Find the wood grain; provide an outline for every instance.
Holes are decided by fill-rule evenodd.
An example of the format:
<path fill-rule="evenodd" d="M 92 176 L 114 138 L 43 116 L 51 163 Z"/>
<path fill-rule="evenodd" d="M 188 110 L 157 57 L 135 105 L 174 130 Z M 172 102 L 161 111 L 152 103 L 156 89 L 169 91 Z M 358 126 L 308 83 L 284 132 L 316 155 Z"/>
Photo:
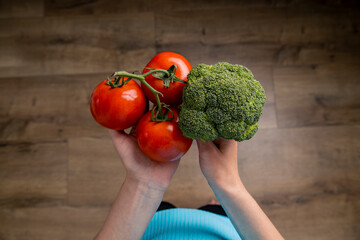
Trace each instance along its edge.
<path fill-rule="evenodd" d="M 244 183 L 255 197 L 278 197 L 281 205 L 281 195 L 284 194 L 284 204 L 288 201 L 305 201 L 310 200 L 322 194 L 343 194 L 345 193 L 350 195 L 360 193 L 359 176 L 360 160 L 360 152 L 359 148 L 360 142 L 360 130 L 359 126 L 330 126 L 328 127 L 313 127 L 290 129 L 260 129 L 256 135 L 250 140 L 239 143 L 238 157 L 240 172 Z"/>
<path fill-rule="evenodd" d="M 279 207 L 277 206 L 262 206 L 266 213 L 278 229 L 286 239 L 300 240 L 305 239 L 330 240 L 344 239 L 355 240 L 359 238 L 359 230 L 352 225 L 358 225 L 359 221 L 354 219 L 358 218 L 359 212 L 352 205 L 354 198 L 360 198 L 358 194 L 352 198 L 345 194 L 333 195 L 329 194 L 329 195 L 315 197 L 311 201 L 307 201 L 302 203 L 295 203 Z"/>
<path fill-rule="evenodd" d="M 21 208 L 15 209 L 0 209 L 0 235 L 1 239 L 7 239 L 11 240 L 16 239 L 35 239 L 39 240 L 52 239 L 62 240 L 75 239 L 81 240 L 84 239 L 93 239 L 105 220 L 109 208 L 91 208 L 87 207 L 79 208 L 60 206 L 56 207 Z"/>
<path fill-rule="evenodd" d="M 110 205 L 114 200 L 125 177 L 125 170 L 123 167 L 120 159 L 116 153 L 111 141 L 110 136 L 97 138 L 73 138 L 69 140 L 69 160 L 68 179 L 69 183 L 68 192 L 68 204 L 73 206 L 94 205 Z"/>
<path fill-rule="evenodd" d="M 255 7 L 266 8 L 290 8 L 303 9 L 308 11 L 321 10 L 337 10 L 340 8 L 347 10 L 359 6 L 359 3 L 355 1 L 318 1 L 304 0 L 300 1 L 296 0 L 287 0 L 273 1 L 259 0 L 247 1 L 225 0 L 210 1 L 206 0 L 199 0 L 195 1 L 187 0 L 182 1 L 180 5 L 176 0 L 154 0 L 150 2 L 145 0 L 134 0 L 130 2 L 125 0 L 87 0 L 83 1 L 71 0 L 45 0 L 45 9 L 46 15 L 54 16 L 65 15 L 101 15 L 116 14 L 120 12 L 165 12 L 191 10 L 194 11 L 205 10 L 221 10 L 231 8 L 241 8 L 243 9 Z"/>
<path fill-rule="evenodd" d="M 144 64 L 154 55 L 154 18 L 152 13 L 144 13 L 140 14 L 122 14 L 118 16 L 88 17 L 70 17 L 19 19 L 1 20 L 0 25 L 0 73 L 0 77 L 10 77 L 46 75 L 111 72 L 121 69 L 131 71 L 142 69 Z M 140 32 L 147 37 L 138 37 Z"/>
<path fill-rule="evenodd" d="M 231 0 L 212 1 L 200 0 L 195 1 L 187 0 L 182 1 L 179 5 L 177 1 L 155 0 L 150 2 L 145 0 L 135 0 L 130 2 L 125 0 L 114 0 L 82 1 L 81 2 L 74 0 L 45 0 L 45 5 L 46 15 L 52 16 L 65 15 L 92 15 L 117 14 L 120 12 L 163 12 L 186 10 L 216 9 L 227 8 L 230 6 L 235 7 L 244 7 L 256 5 L 260 5 L 263 6 L 268 4 L 268 1 L 261 0 L 246 2 L 242 2 Z"/>
<path fill-rule="evenodd" d="M 182 54 L 194 65 L 201 63 L 212 64 L 222 61 L 248 66 L 265 89 L 267 98 L 258 133 L 250 140 L 239 143 L 238 160 L 240 174 L 245 185 L 286 239 L 347 239 L 351 240 L 360 239 L 360 102 L 359 66 L 360 62 L 359 5 L 357 1 L 263 0 L 245 1 L 226 0 L 214 1 L 203 0 L 195 1 L 136 0 L 132 1 L 116 0 L 50 0 L 8 1 L 0 0 L 0 240 L 37 239 L 92 239 L 100 228 L 125 176 L 125 171 L 113 147 L 107 131 L 93 120 L 89 110 L 89 99 L 93 88 L 109 74 L 120 69 L 130 71 L 141 70 L 156 52 L 173 51 Z M 195 143 L 184 157 L 163 199 L 181 207 L 198 208 L 214 196 L 199 168 L 197 147 Z"/>
<path fill-rule="evenodd" d="M 89 205 L 93 206 L 100 205 L 110 205 L 114 200 L 125 177 L 125 170 L 111 142 L 110 137 L 103 137 L 99 138 L 73 138 L 69 140 L 69 172 L 68 203 L 73 206 L 80 206 Z M 179 207 L 198 207 L 202 204 L 215 197 L 202 174 L 198 165 L 198 152 L 195 142 L 188 153 L 182 158 L 181 163 L 169 187 L 164 196 L 164 200 L 173 202 Z M 190 196 L 185 199 L 184 196 Z M 187 180 L 191 177 L 191 181 Z"/>
<path fill-rule="evenodd" d="M 360 101 L 359 97 L 360 89 L 360 83 L 358 79 L 360 71 L 357 65 L 349 64 L 329 64 L 316 67 L 283 67 L 275 68 L 274 73 L 274 79 L 278 126 L 283 127 L 313 126 L 328 125 L 352 125 L 359 124 L 360 118 Z"/>
<path fill-rule="evenodd" d="M 0 207 L 22 207 L 48 205 L 56 205 L 61 203 L 66 200 L 67 190 L 67 144 L 64 142 L 42 143 L 34 144 L 26 143 L 10 144 L 4 143 L 0 145 Z"/>
<path fill-rule="evenodd" d="M 340 63 L 348 63 L 358 59 L 358 48 L 359 37 L 356 31 L 358 22 L 356 16 L 349 17 L 349 10 L 343 9 L 339 11 L 331 8 L 321 8 L 316 11 L 305 7 L 289 8 L 274 8 L 270 7 L 266 10 L 257 6 L 220 10 L 203 10 L 194 12 L 190 11 L 184 11 L 161 13 L 155 14 L 157 52 L 172 51 L 179 52 L 188 58 L 192 64 L 204 63 L 211 64 L 221 61 L 253 66 L 272 66 L 280 64 L 289 65 L 293 64 L 302 65 L 310 65 L 333 62 Z M 331 17 L 335 11 L 340 17 L 335 19 Z"/>
<path fill-rule="evenodd" d="M 360 149 L 360 128 L 348 126 L 314 127 L 291 129 L 260 129 L 253 139 L 240 143 L 238 153 L 240 175 L 245 185 L 286 239 L 358 239 L 359 231 L 350 226 L 359 224 L 359 205 L 355 205 L 360 195 Z"/>
<path fill-rule="evenodd" d="M 283 46 L 277 54 L 277 61 L 279 65 L 286 66 L 305 66 L 316 67 L 317 65 L 336 64 L 356 64 L 360 63 L 360 51 L 358 48 L 342 46 L 330 46 L 318 45 L 308 46 L 299 45 L 295 46 Z"/>
<path fill-rule="evenodd" d="M 196 65 L 201 63 L 208 64 L 214 64 L 218 62 L 228 62 L 234 64 L 240 64 L 246 66 L 271 67 L 276 61 L 277 52 L 281 49 L 281 45 L 276 43 L 258 43 L 240 44 L 236 43 L 230 44 L 208 45 L 204 45 L 199 42 L 187 42 L 183 43 L 179 43 L 157 44 L 157 52 L 170 51 L 180 53 L 187 58 L 192 65 Z M 183 38 L 187 38 L 187 36 L 183 36 Z"/>
<path fill-rule="evenodd" d="M 354 29 L 352 24 L 356 23 L 357 18 L 350 18 L 347 10 L 340 9 L 327 10 L 329 11 L 319 9 L 316 13 L 308 9 L 298 8 L 262 8 L 255 7 L 251 8 L 231 8 L 224 10 L 208 10 L 196 11 L 195 15 L 193 11 L 182 11 L 156 14 L 156 38 L 157 44 L 164 45 L 171 44 L 195 42 L 207 45 L 243 43 L 279 43 L 291 45 L 302 44 L 345 44 L 357 47 L 359 37 Z M 337 13 L 337 18 L 332 17 L 333 12 Z"/>
<path fill-rule="evenodd" d="M 101 74 L 42 77 L 6 78 L 0 79 L 0 119 L 2 122 L 0 129 L 0 139 L 10 141 L 29 141 L 60 140 L 64 140 L 69 137 L 89 136 L 96 136 L 107 135 L 106 130 L 95 122 L 89 110 L 89 102 L 91 93 L 97 84 L 106 79 L 106 73 Z"/>
<path fill-rule="evenodd" d="M 190 149 L 182 158 L 179 166 L 164 196 L 164 200 L 173 203 L 176 207 L 194 208 L 198 208 L 204 205 L 210 200 L 215 198 L 215 197 L 200 169 L 199 164 L 198 150 L 196 142 L 194 141 Z"/>
<path fill-rule="evenodd" d="M 254 75 L 255 79 L 259 81 L 263 87 L 265 91 L 267 99 L 263 110 L 263 113 L 260 119 L 259 124 L 259 128 L 276 128 L 277 126 L 276 111 L 275 105 L 274 88 L 273 90 L 272 68 L 270 67 L 248 66 L 247 66 L 252 72 Z"/>
<path fill-rule="evenodd" d="M 14 0 L 10 1 L 4 0 L 0 0 L 0 19 L 7 18 L 16 18 L 37 17 L 43 17 L 44 15 L 44 1 L 42 0 Z"/>

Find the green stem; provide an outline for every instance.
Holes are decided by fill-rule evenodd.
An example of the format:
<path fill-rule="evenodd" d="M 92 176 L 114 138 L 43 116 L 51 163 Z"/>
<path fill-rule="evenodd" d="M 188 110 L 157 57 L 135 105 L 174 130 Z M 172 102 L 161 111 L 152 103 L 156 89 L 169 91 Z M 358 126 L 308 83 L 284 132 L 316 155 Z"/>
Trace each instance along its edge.
<path fill-rule="evenodd" d="M 159 114 L 160 117 L 163 117 L 162 108 L 161 109 L 161 104 L 159 96 L 159 94 L 155 94 L 156 99 L 158 107 L 158 111 L 160 111 Z"/>
<path fill-rule="evenodd" d="M 155 96 L 157 103 L 159 113 L 158 113 L 160 118 L 164 117 L 163 116 L 159 95 L 162 95 L 162 93 L 154 89 L 151 85 L 146 82 L 145 77 L 155 72 L 163 72 L 169 75 L 168 71 L 167 70 L 159 69 L 154 69 L 142 75 L 140 75 L 129 73 L 125 71 L 114 72 L 116 73 L 112 74 L 115 76 L 126 77 L 134 79 L 137 79 L 149 89 Z"/>
<path fill-rule="evenodd" d="M 153 69 L 148 72 L 142 75 L 143 76 L 145 77 L 153 73 L 160 72 L 162 72 L 169 76 L 169 74 L 168 70 L 160 69 Z"/>

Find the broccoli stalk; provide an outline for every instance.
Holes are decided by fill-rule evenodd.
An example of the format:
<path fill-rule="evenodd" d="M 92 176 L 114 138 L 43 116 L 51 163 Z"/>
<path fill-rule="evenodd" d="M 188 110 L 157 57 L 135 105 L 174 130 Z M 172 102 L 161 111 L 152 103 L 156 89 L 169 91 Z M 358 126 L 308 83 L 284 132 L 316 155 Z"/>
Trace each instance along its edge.
<path fill-rule="evenodd" d="M 179 126 L 182 131 L 184 136 L 194 139 L 200 139 L 204 141 L 212 141 L 218 138 L 231 139 L 238 141 L 248 140 L 255 134 L 258 128 L 258 122 L 261 115 L 266 99 L 265 91 L 258 81 L 254 79 L 254 77 L 250 70 L 243 66 L 223 62 L 213 65 L 199 64 L 192 69 L 188 76 L 188 82 L 183 91 L 183 103 L 179 117 Z"/>

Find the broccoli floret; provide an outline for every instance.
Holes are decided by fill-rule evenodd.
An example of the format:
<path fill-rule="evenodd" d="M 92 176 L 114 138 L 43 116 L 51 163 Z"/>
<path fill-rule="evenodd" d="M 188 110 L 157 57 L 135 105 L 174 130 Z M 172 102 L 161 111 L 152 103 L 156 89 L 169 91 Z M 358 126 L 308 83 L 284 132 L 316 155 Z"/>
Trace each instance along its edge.
<path fill-rule="evenodd" d="M 258 128 L 258 122 L 262 112 L 266 99 L 265 91 L 258 81 L 254 79 L 254 77 L 250 70 L 243 66 L 221 62 L 214 65 L 199 64 L 192 69 L 187 77 L 188 80 L 183 92 L 183 104 L 179 116 L 179 124 L 184 136 L 194 139 L 200 139 L 204 141 L 212 141 L 218 138 L 231 139 L 238 141 L 248 140 L 255 134 Z"/>

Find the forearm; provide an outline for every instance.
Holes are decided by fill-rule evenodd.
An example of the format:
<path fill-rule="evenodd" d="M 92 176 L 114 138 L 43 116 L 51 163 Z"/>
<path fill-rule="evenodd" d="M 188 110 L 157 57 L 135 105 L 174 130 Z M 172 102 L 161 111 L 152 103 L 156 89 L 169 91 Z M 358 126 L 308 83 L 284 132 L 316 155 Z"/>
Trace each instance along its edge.
<path fill-rule="evenodd" d="M 158 207 L 162 199 L 164 191 L 160 189 L 155 189 L 149 186 L 145 183 L 141 183 L 130 178 L 126 178 L 115 201 L 101 230 L 96 238 L 98 240 L 104 239 L 108 240 L 117 239 L 141 239 L 141 238 Z"/>
<path fill-rule="evenodd" d="M 222 185 L 216 184 L 211 184 L 212 187 L 216 196 L 224 208 L 234 226 L 241 237 L 246 240 L 261 239 L 263 240 L 268 239 L 274 240 L 283 239 L 280 234 L 260 207 L 244 187 L 240 179 L 238 179 L 231 184 Z"/>

